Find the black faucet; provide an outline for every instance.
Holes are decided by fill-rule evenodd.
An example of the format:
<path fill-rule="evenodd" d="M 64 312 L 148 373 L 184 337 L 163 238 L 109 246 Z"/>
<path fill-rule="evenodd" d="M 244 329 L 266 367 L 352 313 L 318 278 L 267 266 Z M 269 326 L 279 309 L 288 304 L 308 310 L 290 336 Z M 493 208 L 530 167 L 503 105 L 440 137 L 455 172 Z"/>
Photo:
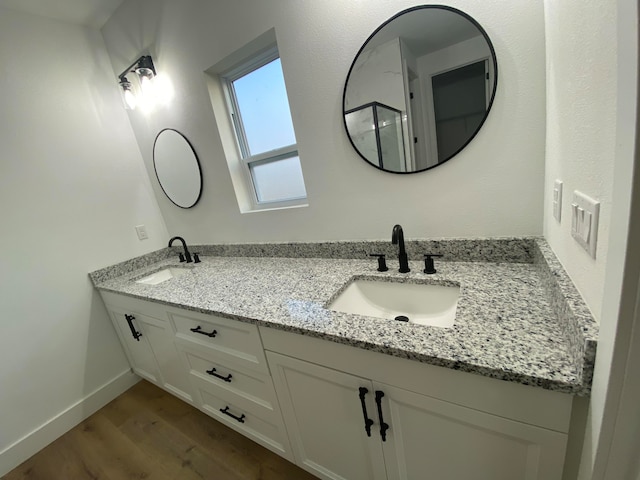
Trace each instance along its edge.
<path fill-rule="evenodd" d="M 392 244 L 399 245 L 399 252 L 398 256 L 399 260 L 399 273 L 407 273 L 411 271 L 408 265 L 408 258 L 405 249 L 404 236 L 402 228 L 400 225 L 396 224 L 393 228 L 392 233 Z"/>
<path fill-rule="evenodd" d="M 178 239 L 182 243 L 184 250 L 184 259 L 182 258 L 182 254 L 180 254 L 181 260 L 180 259 L 181 262 L 186 261 L 186 263 L 190 263 L 193 261 L 190 253 L 187 248 L 186 242 L 183 238 L 179 236 L 175 236 L 169 240 L 168 247 L 171 247 L 173 242 Z"/>

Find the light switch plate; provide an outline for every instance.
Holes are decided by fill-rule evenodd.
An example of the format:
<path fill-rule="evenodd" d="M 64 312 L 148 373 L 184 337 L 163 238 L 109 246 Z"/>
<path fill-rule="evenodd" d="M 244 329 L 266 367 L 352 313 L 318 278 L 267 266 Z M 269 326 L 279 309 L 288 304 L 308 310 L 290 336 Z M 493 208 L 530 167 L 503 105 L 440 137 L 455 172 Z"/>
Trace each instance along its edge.
<path fill-rule="evenodd" d="M 148 234 L 145 225 L 136 225 L 135 228 L 139 241 L 140 240 L 148 239 Z"/>
<path fill-rule="evenodd" d="M 553 194 L 553 215 L 555 219 L 559 222 L 561 222 L 562 200 L 562 196 L 563 182 L 559 180 L 555 180 Z"/>
<path fill-rule="evenodd" d="M 598 202 L 578 191 L 574 191 L 573 194 L 571 208 L 572 217 L 571 228 L 571 233 L 574 238 L 594 259 L 596 256 L 597 234 L 599 215 L 599 202 Z"/>

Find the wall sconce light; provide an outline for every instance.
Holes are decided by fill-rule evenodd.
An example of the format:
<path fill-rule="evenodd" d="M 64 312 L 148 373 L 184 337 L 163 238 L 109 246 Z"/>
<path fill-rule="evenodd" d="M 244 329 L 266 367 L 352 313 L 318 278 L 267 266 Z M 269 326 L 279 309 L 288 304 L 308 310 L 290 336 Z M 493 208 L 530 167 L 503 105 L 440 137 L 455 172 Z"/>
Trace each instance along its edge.
<path fill-rule="evenodd" d="M 138 76 L 142 93 L 143 99 L 146 103 L 150 102 L 148 97 L 152 96 L 151 91 L 151 80 L 156 76 L 156 72 L 151 55 L 142 55 L 119 75 L 119 84 L 123 91 L 124 98 L 125 102 L 130 109 L 135 109 L 137 105 L 141 103 L 134 92 L 132 85 L 126 77 L 127 74 L 134 73 Z"/>

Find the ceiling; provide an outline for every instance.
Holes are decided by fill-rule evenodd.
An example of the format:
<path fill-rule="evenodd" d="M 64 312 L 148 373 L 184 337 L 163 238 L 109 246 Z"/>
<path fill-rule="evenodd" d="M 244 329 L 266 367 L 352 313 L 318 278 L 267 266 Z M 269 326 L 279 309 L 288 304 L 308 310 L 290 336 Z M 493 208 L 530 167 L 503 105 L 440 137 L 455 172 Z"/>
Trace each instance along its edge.
<path fill-rule="evenodd" d="M 77 24 L 97 28 L 101 28 L 121 3 L 124 0 L 15 0 L 0 0 L 0 7 L 6 7 L 11 9 Z"/>

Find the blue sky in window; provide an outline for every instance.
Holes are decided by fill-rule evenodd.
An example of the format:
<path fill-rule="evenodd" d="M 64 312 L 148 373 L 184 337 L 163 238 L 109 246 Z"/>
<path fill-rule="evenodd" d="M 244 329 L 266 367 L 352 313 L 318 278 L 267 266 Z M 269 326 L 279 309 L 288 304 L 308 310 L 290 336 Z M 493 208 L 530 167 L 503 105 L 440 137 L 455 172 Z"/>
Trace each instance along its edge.
<path fill-rule="evenodd" d="M 255 155 L 296 143 L 281 65 L 280 58 L 273 61 L 233 82 L 237 100 L 251 155 Z"/>

